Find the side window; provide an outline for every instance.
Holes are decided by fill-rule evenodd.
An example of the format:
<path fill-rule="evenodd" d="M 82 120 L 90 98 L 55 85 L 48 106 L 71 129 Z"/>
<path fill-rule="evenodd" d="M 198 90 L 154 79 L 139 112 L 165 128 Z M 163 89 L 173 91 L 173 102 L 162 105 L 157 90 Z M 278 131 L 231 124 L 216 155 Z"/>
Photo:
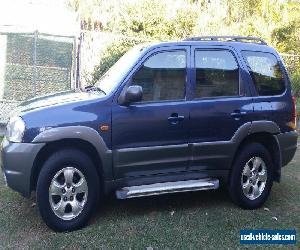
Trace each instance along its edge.
<path fill-rule="evenodd" d="M 252 79 L 255 85 L 255 87 L 259 95 L 261 96 L 278 95 L 283 93 L 285 89 L 284 77 L 276 57 L 270 53 L 259 52 L 249 51 L 242 51 L 243 56 L 245 59 L 248 65 Z"/>
<path fill-rule="evenodd" d="M 228 51 L 224 50 L 199 50 L 195 52 L 196 81 L 196 87 L 195 98 L 209 97 L 228 96 L 235 96 L 239 95 L 239 68 L 237 63 L 232 53 Z"/>
<path fill-rule="evenodd" d="M 186 69 L 186 52 L 182 50 L 178 50 L 176 51 L 170 51 L 160 52 L 152 56 L 145 61 L 140 69 L 135 73 L 131 79 L 130 85 L 138 85 L 142 86 L 143 90 L 143 102 L 154 101 L 176 100 L 185 98 Z"/>

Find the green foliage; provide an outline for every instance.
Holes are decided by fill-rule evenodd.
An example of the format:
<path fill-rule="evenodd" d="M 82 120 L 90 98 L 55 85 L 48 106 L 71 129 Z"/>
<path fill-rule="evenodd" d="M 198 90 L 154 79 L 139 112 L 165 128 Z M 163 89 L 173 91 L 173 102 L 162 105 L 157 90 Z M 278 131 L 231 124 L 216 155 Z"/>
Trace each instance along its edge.
<path fill-rule="evenodd" d="M 291 79 L 292 87 L 293 95 L 297 96 L 298 98 L 300 95 L 300 68 L 298 71 L 292 74 L 291 75 Z"/>
<path fill-rule="evenodd" d="M 143 37 L 148 37 L 161 38 L 161 35 L 165 33 L 166 26 L 164 21 L 166 13 L 166 7 L 164 3 L 157 0 L 155 1 L 140 1 L 133 5 L 131 4 L 124 4 L 124 6 L 121 6 L 121 11 L 125 14 L 116 16 L 116 17 L 109 20 L 107 29 L 113 31 L 131 36 L 132 35 Z"/>
<path fill-rule="evenodd" d="M 300 97 L 300 55 L 296 56 L 297 55 L 282 55 L 285 65 L 290 75 L 290 79 L 292 84 L 292 87 L 293 95 Z"/>
<path fill-rule="evenodd" d="M 199 12 L 191 6 L 189 6 L 185 8 L 181 8 L 176 11 L 176 15 L 170 20 L 169 21 L 169 33 L 171 38 L 174 39 L 182 39 L 191 36 L 193 36 L 199 15 Z"/>
<path fill-rule="evenodd" d="M 196 26 L 199 15 L 199 11 L 192 7 L 196 4 L 188 4 L 180 8 L 170 8 L 170 1 L 148 0 L 143 0 L 133 3 L 127 2 L 120 4 L 119 9 L 108 22 L 107 26 L 105 30 L 110 32 L 119 33 L 130 36 L 136 36 L 149 39 L 162 40 L 167 40 L 183 38 L 193 34 L 194 28 Z"/>
<path fill-rule="evenodd" d="M 300 2 L 292 0 L 224 0 L 217 1 L 197 0 L 167 0 L 163 1 L 157 0 L 141 0 L 137 1 L 127 0 L 69 0 L 69 5 L 72 9 L 77 11 L 84 22 L 93 23 L 93 19 L 102 23 L 104 31 L 134 37 L 150 40 L 158 40 L 162 41 L 171 40 L 178 40 L 189 36 L 212 35 L 235 35 L 258 36 L 263 38 L 280 52 L 300 54 Z M 93 81 L 99 78 L 119 57 L 122 54 L 130 47 L 120 41 L 115 44 L 119 47 L 114 49 L 110 45 L 105 51 L 103 57 L 93 76 Z M 298 79 L 296 74 L 292 79 Z"/>
<path fill-rule="evenodd" d="M 300 54 L 300 2 L 296 3 L 296 1 L 288 1 L 284 6 L 281 11 L 282 16 L 284 16 L 284 19 L 280 20 L 277 24 L 271 35 L 272 40 L 274 45 L 279 51 L 283 52 L 296 54 Z"/>
<path fill-rule="evenodd" d="M 298 21 L 294 20 L 293 21 L 286 24 L 285 25 L 274 30 L 272 34 L 272 37 L 276 46 L 280 51 L 288 53 L 300 53 L 300 17 Z"/>
<path fill-rule="evenodd" d="M 103 53 L 99 65 L 95 67 L 94 71 L 92 75 L 92 79 L 91 83 L 94 84 L 120 57 L 136 44 L 140 43 L 140 41 L 131 39 L 127 39 L 123 38 L 123 39 L 118 40 L 110 44 Z"/>

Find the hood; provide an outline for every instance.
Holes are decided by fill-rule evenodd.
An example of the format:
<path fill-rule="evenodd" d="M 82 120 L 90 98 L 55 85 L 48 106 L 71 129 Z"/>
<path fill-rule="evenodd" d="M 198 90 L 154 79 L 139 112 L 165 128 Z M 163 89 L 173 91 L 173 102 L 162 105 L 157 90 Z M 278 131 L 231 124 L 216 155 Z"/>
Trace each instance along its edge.
<path fill-rule="evenodd" d="M 70 90 L 72 91 L 61 92 L 43 96 L 36 97 L 23 102 L 19 105 L 13 113 L 21 113 L 45 107 L 74 102 L 90 100 L 95 99 L 101 97 L 105 96 L 104 95 L 97 92 L 83 92 L 79 90 Z"/>

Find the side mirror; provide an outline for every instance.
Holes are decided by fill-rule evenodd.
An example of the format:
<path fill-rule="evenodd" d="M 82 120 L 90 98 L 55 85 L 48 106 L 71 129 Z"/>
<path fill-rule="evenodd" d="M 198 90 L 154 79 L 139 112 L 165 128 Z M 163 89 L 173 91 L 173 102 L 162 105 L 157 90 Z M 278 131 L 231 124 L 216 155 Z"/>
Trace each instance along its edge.
<path fill-rule="evenodd" d="M 124 96 L 121 99 L 121 104 L 126 105 L 131 104 L 129 103 L 137 102 L 142 100 L 143 92 L 143 90 L 141 86 L 137 85 L 131 85 L 133 86 L 129 86 L 125 92 Z"/>

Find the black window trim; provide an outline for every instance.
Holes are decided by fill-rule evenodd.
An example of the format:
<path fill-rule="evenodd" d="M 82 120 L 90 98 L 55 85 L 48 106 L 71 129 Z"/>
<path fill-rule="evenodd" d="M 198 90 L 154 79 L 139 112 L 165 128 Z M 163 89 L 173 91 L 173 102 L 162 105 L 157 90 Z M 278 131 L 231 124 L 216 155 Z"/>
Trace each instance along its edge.
<path fill-rule="evenodd" d="M 185 47 L 181 48 L 162 48 L 162 50 L 158 50 L 147 55 L 142 61 L 139 66 L 135 71 L 130 74 L 130 78 L 137 72 L 140 70 L 140 69 L 149 58 L 156 55 L 157 54 L 167 52 L 180 51 L 184 51 L 186 57 L 185 74 L 184 93 L 184 98 L 180 99 L 163 100 L 147 101 L 145 101 L 135 102 L 129 105 L 133 106 L 137 106 L 150 104 L 157 104 L 162 103 L 160 104 L 170 103 L 174 103 L 178 102 L 183 103 L 187 101 L 187 95 L 188 75 L 188 64 L 189 66 L 188 59 L 188 53 L 187 49 Z M 120 96 L 123 94 L 130 85 L 129 86 L 130 82 L 129 80 L 124 86 L 120 94 Z"/>
<path fill-rule="evenodd" d="M 229 99 L 243 97 L 245 96 L 245 93 L 241 93 L 241 68 L 238 60 L 235 54 L 231 49 L 227 48 L 199 48 L 195 47 L 193 51 L 193 59 L 192 57 L 194 68 L 194 79 L 195 81 L 194 85 L 196 88 L 196 61 L 195 54 L 196 56 L 196 51 L 227 51 L 233 55 L 233 57 L 237 64 L 238 68 L 238 75 L 239 73 L 238 82 L 238 93 L 237 95 L 223 96 L 203 97 L 195 97 L 195 88 L 194 91 L 192 101 L 202 100 L 219 99 Z"/>
<path fill-rule="evenodd" d="M 246 49 L 248 50 L 241 50 L 241 55 L 247 67 L 247 72 L 249 75 L 251 79 L 251 83 L 255 92 L 256 95 L 255 98 L 266 98 L 277 97 L 281 97 L 285 95 L 288 89 L 287 73 L 282 64 L 282 63 L 275 54 L 270 51 L 266 51 L 252 50 Z M 254 81 L 250 72 L 251 71 L 251 67 L 249 66 L 248 62 L 243 53 L 244 52 L 248 52 L 261 53 L 270 54 L 274 56 L 275 57 L 277 61 L 284 78 L 285 89 L 281 94 L 277 95 L 259 95 L 259 94 L 255 86 Z"/>

